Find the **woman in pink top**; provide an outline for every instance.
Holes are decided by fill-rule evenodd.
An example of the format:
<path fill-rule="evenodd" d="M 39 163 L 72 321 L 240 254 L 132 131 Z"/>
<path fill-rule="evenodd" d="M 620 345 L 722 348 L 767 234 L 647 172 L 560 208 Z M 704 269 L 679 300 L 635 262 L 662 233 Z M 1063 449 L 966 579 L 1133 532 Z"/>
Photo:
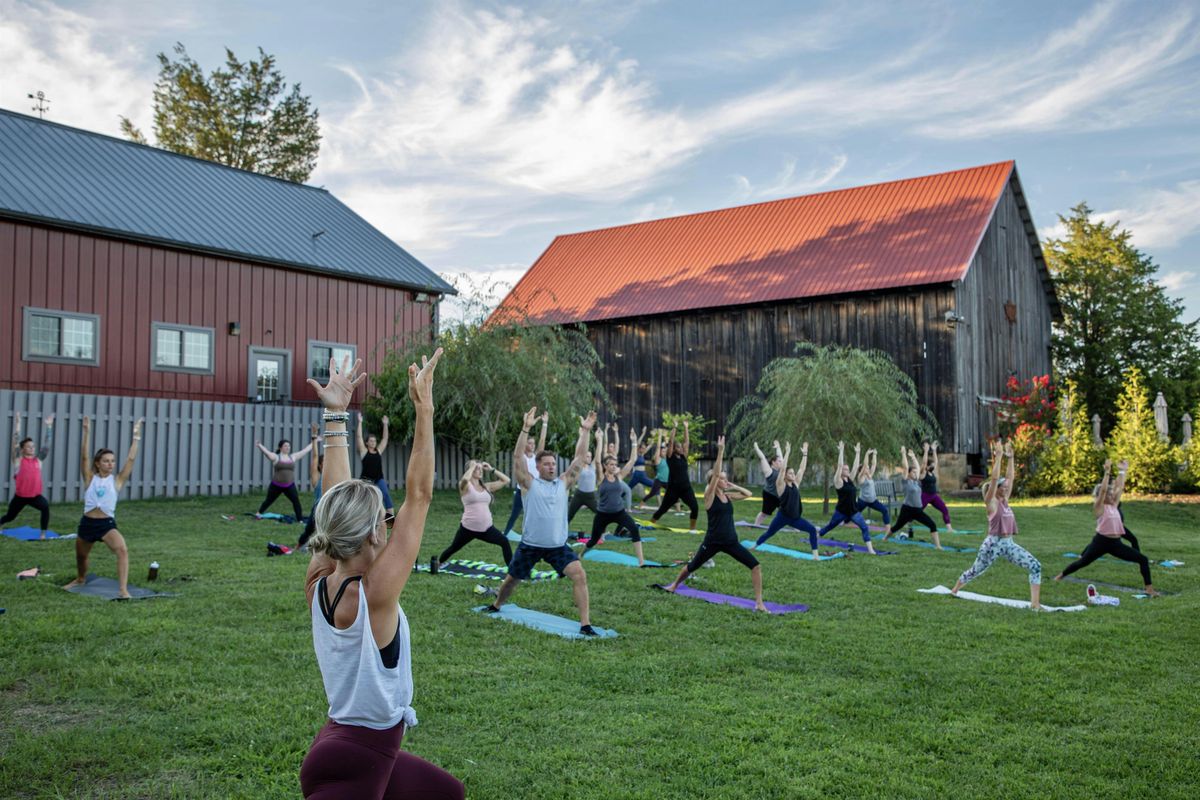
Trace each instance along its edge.
<path fill-rule="evenodd" d="M 1115 481 L 1110 480 L 1111 460 L 1105 460 L 1103 481 L 1095 488 L 1093 511 L 1097 518 L 1096 534 L 1078 559 L 1063 570 L 1054 580 L 1059 580 L 1088 565 L 1106 554 L 1120 559 L 1138 564 L 1147 594 L 1154 596 L 1159 594 L 1152 585 L 1149 561 L 1140 551 L 1123 543 L 1121 539 L 1125 532 L 1118 507 L 1123 491 L 1128 464 L 1124 459 L 1118 466 L 1118 475 Z"/>
<path fill-rule="evenodd" d="M 40 449 L 35 449 L 34 439 L 28 437 L 21 439 L 21 417 L 17 414 L 14 425 L 12 459 L 14 475 L 15 493 L 4 516 L 0 520 L 0 530 L 15 518 L 28 505 L 40 512 L 40 539 L 45 539 L 49 524 L 49 505 L 43 494 L 42 465 L 49 456 L 52 438 L 54 414 L 45 417 L 43 421 L 43 437 Z"/>
<path fill-rule="evenodd" d="M 494 492 L 510 484 L 510 478 L 484 461 L 468 461 L 467 470 L 459 481 L 459 490 L 464 510 L 459 527 L 452 542 L 438 557 L 434 557 L 431 564 L 431 572 L 436 573 L 439 566 L 464 546 L 475 539 L 499 546 L 502 550 L 505 566 L 511 561 L 512 551 L 508 540 L 493 524 L 490 506 Z M 492 481 L 484 482 L 482 477 L 489 472 L 496 476 Z"/>
<path fill-rule="evenodd" d="M 1026 570 L 1029 574 L 1031 601 L 1032 610 L 1040 610 L 1040 587 L 1042 575 L 1041 565 L 1035 557 L 1013 540 L 1018 528 L 1015 517 L 1008 504 L 1015 475 L 1015 463 L 1011 441 L 998 448 L 984 496 L 988 514 L 988 534 L 980 547 L 975 563 L 962 574 L 951 591 L 956 595 L 962 586 L 980 575 L 990 567 L 997 557 L 1001 557 Z M 1006 475 L 1001 478 L 1001 468 L 1005 457 L 1008 461 Z"/>

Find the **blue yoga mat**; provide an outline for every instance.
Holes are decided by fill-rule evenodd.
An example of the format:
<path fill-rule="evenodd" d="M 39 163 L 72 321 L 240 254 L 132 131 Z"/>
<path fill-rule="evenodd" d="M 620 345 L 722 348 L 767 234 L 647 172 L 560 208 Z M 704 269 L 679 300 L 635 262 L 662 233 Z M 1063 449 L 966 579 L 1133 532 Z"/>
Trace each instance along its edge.
<path fill-rule="evenodd" d="M 593 626 L 597 633 L 597 637 L 585 636 L 579 632 L 580 624 L 576 621 L 520 607 L 514 604 L 505 604 L 498 613 L 486 613 L 486 606 L 479 606 L 471 609 L 486 616 L 508 621 L 513 623 L 570 639 L 615 638 L 619 635 L 616 631 Z"/>
<path fill-rule="evenodd" d="M 640 567 L 636 557 L 625 553 L 603 550 L 598 550 L 594 549 L 583 553 L 583 560 L 606 563 L 609 563 L 632 567 Z M 658 562 L 646 560 L 645 564 L 649 567 L 660 567 L 667 566 Z"/>
<path fill-rule="evenodd" d="M 20 540 L 27 541 L 35 541 L 40 539 L 41 533 L 40 529 L 35 529 L 27 526 L 14 528 L 5 529 L 2 533 L 6 536 Z M 60 535 L 49 529 L 46 533 L 46 540 L 60 538 Z"/>
<path fill-rule="evenodd" d="M 911 539 L 900 539 L 893 537 L 887 540 L 889 544 L 909 545 L 923 547 L 929 549 L 936 549 L 935 545 L 931 542 L 920 541 Z M 957 547 L 943 544 L 942 549 L 949 552 L 970 553 L 977 552 L 977 548 L 969 547 Z M 876 539 L 882 539 L 882 534 L 872 537 Z"/>
<path fill-rule="evenodd" d="M 755 548 L 759 552 L 767 552 L 787 556 L 793 558 L 807 560 L 817 560 L 824 561 L 838 558 L 842 558 L 846 555 L 840 552 L 829 556 L 821 555 L 818 560 L 813 558 L 812 552 L 799 551 L 766 543 Z M 752 540 L 745 540 L 740 543 L 748 549 L 756 543 Z"/>
<path fill-rule="evenodd" d="M 632 541 L 629 537 L 619 536 L 611 533 L 605 535 L 605 541 L 628 542 Z M 507 540 L 514 542 L 520 542 L 522 537 L 520 533 L 514 530 L 507 533 Z M 656 541 L 656 537 L 642 537 L 641 542 L 652 542 Z M 579 541 L 586 541 L 586 537 Z"/>

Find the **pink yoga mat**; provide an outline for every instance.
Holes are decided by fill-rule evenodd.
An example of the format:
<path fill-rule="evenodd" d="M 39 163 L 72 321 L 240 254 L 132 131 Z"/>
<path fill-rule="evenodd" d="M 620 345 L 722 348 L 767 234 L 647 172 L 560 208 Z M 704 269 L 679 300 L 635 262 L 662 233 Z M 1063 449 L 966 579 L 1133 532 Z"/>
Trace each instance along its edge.
<path fill-rule="evenodd" d="M 755 606 L 752 599 L 698 590 L 682 584 L 673 594 L 693 598 L 716 604 L 725 604 L 753 611 Z M 804 604 L 781 604 L 769 602 L 763 603 L 771 614 L 781 614 L 801 612 L 806 612 L 810 608 Z M 655 584 L 656 587 L 665 591 L 665 587 Z"/>

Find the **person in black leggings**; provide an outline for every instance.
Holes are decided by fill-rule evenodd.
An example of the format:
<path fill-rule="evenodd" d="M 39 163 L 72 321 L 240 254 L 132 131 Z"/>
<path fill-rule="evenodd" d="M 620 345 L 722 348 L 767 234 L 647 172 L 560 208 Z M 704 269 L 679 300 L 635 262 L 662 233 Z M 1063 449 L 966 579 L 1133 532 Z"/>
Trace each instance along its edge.
<path fill-rule="evenodd" d="M 15 519 L 25 507 L 31 507 L 39 512 L 40 539 L 45 539 L 49 528 L 50 508 L 47 500 L 43 494 L 43 478 L 42 469 L 51 451 L 54 414 L 47 415 L 43 421 L 43 436 L 40 448 L 35 449 L 34 440 L 29 437 L 21 438 L 21 416 L 17 413 L 14 424 L 12 459 L 15 492 L 6 512 L 0 520 L 0 531 L 8 523 Z"/>
<path fill-rule="evenodd" d="M 381 491 L 386 512 L 389 514 L 394 513 L 394 506 L 383 471 L 382 455 L 387 448 L 389 439 L 389 416 L 382 416 L 383 438 L 379 440 L 371 433 L 364 440 L 363 431 L 363 416 L 359 414 L 356 438 L 357 451 L 362 463 L 361 479 L 373 484 Z"/>
<path fill-rule="evenodd" d="M 631 431 L 631 441 L 633 445 L 629 459 L 623 467 L 618 467 L 615 456 L 604 456 L 602 463 L 604 473 L 597 486 L 598 508 L 594 516 L 590 538 L 586 544 L 585 553 L 599 544 L 608 526 L 615 523 L 619 530 L 626 530 L 631 539 L 640 566 L 645 566 L 644 553 L 638 526 L 626 509 L 624 497 L 626 491 L 631 491 L 624 480 L 633 470 L 637 455 L 637 434 Z M 596 432 L 597 452 L 602 449 L 604 432 Z"/>
<path fill-rule="evenodd" d="M 731 483 L 723 469 L 723 458 L 725 439 L 723 435 L 717 439 L 717 458 L 709 474 L 704 500 L 708 518 L 708 529 L 700 547 L 692 559 L 681 571 L 673 583 L 663 588 L 672 593 L 707 561 L 718 553 L 724 552 L 751 570 L 756 610 L 766 611 L 763 598 L 761 567 L 756 558 L 738 540 L 734 523 L 733 502 L 752 496 L 751 491 Z"/>
<path fill-rule="evenodd" d="M 476 540 L 499 546 L 506 566 L 512 559 L 512 549 L 507 539 L 493 524 L 490 506 L 494 492 L 510 484 L 510 478 L 486 462 L 473 460 L 468 462 L 467 470 L 459 481 L 459 491 L 464 510 L 459 527 L 451 544 L 431 562 L 431 572 L 436 573 L 439 567 L 463 547 Z M 486 482 L 482 479 L 486 473 L 494 473 L 495 479 Z"/>
<path fill-rule="evenodd" d="M 669 475 L 664 496 L 659 508 L 652 517 L 652 521 L 656 523 L 679 500 L 690 508 L 690 530 L 696 528 L 699 509 L 690 480 L 688 472 L 688 453 L 690 445 L 689 421 L 685 419 L 683 423 L 684 427 L 684 438 L 682 444 L 676 440 L 677 426 L 673 426 L 669 440 L 667 460 Z"/>
<path fill-rule="evenodd" d="M 282 438 L 278 443 L 274 453 L 266 449 L 259 440 L 255 445 L 272 464 L 273 469 L 271 482 L 265 499 L 258 510 L 258 515 L 264 514 L 281 495 L 285 496 L 291 501 L 296 523 L 304 520 L 298 492 L 295 483 L 295 465 L 314 448 L 312 443 L 295 454 L 291 454 L 291 441 Z"/>
<path fill-rule="evenodd" d="M 904 482 L 904 498 L 897 518 L 891 529 L 883 534 L 882 540 L 886 540 L 891 535 L 912 522 L 917 522 L 927 527 L 930 531 L 935 547 L 941 551 L 940 539 L 936 523 L 922 509 L 920 475 L 920 469 L 915 452 L 902 447 L 900 471 L 904 471 L 907 461 L 907 476 Z"/>

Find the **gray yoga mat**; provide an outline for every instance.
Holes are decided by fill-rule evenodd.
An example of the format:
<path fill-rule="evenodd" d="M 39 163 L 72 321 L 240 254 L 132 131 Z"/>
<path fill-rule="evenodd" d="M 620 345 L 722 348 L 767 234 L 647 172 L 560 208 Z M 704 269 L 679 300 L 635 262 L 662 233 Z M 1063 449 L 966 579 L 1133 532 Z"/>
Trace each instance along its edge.
<path fill-rule="evenodd" d="M 109 600 L 120 599 L 118 594 L 119 584 L 115 579 L 88 574 L 84 585 L 70 587 L 67 591 L 77 594 L 98 597 Z M 144 599 L 156 597 L 173 597 L 175 594 L 157 592 L 129 584 L 128 589 L 132 599 Z"/>

